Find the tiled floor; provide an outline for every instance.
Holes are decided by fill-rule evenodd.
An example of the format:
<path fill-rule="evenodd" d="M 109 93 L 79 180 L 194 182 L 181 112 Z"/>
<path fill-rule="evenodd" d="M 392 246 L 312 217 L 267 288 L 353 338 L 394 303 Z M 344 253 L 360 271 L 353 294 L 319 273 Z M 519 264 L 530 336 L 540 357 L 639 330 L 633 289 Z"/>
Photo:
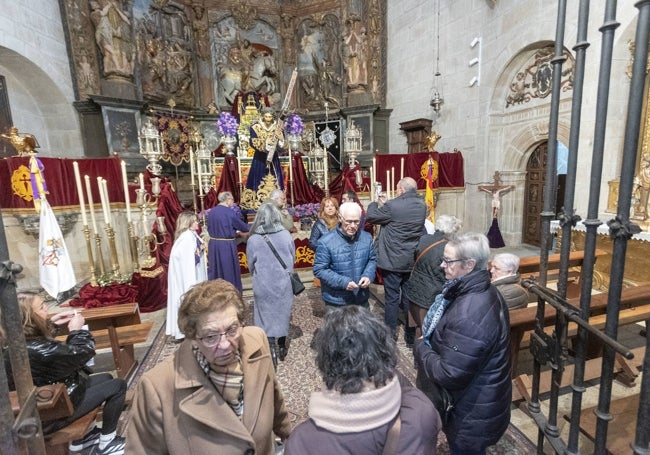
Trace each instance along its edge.
<path fill-rule="evenodd" d="M 533 442 L 537 440 L 538 429 L 536 423 L 525 411 L 525 402 L 518 405 L 513 405 L 511 422 L 518 428 Z M 569 425 L 562 415 L 570 414 L 572 395 L 569 390 L 563 390 L 559 400 L 557 424 L 562 438 L 566 441 L 568 437 Z M 639 331 L 642 327 L 638 325 L 623 327 L 619 332 L 619 341 L 627 347 L 632 348 L 643 345 L 644 339 L 639 335 Z M 615 381 L 612 387 L 612 400 L 639 392 L 640 386 L 640 376 L 633 387 L 627 387 Z M 582 399 L 582 407 L 585 408 L 597 405 L 600 387 L 597 383 L 587 387 Z M 521 257 L 539 254 L 539 248 L 521 246 L 514 248 L 505 248 L 493 250 L 493 254 L 504 252 L 511 252 Z M 154 327 L 151 332 L 153 337 L 164 322 L 165 318 L 165 310 L 141 315 L 144 320 L 154 320 Z M 529 374 L 532 372 L 533 360 L 529 351 L 522 351 L 518 362 L 521 366 L 520 372 Z M 96 370 L 109 369 L 112 362 L 109 352 L 97 356 Z M 593 443 L 581 433 L 580 437 L 579 448 L 580 453 L 590 453 L 593 449 Z M 243 276 L 244 298 L 252 298 L 252 292 L 250 276 Z M 313 275 L 310 270 L 299 270 L 301 277 L 308 287 L 312 286 Z M 136 346 L 136 354 L 140 359 L 145 355 L 150 342 Z M 373 293 L 383 300 L 383 290 L 381 286 L 373 285 Z M 548 415 L 548 398 L 542 400 L 541 404 L 544 415 Z M 544 447 L 544 453 L 553 453 L 547 442 Z M 403 344 L 403 337 L 400 336 L 399 344 Z"/>

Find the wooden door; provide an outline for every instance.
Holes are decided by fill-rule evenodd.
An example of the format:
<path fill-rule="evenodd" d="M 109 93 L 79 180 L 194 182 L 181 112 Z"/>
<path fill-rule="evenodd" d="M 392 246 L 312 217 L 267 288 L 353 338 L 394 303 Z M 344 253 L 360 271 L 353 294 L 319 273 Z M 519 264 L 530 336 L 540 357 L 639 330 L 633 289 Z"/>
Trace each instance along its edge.
<path fill-rule="evenodd" d="M 541 213 L 543 209 L 543 198 L 547 159 L 547 143 L 545 142 L 537 146 L 529 158 L 526 168 L 527 173 L 526 177 L 524 203 L 524 213 L 522 241 L 524 243 L 536 246 L 541 246 Z"/>

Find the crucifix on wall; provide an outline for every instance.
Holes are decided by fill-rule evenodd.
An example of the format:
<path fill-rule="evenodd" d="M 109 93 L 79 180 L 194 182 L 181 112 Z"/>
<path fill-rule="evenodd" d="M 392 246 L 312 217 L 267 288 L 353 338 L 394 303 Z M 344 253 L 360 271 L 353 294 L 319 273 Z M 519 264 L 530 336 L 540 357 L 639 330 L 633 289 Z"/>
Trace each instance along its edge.
<path fill-rule="evenodd" d="M 502 185 L 499 172 L 495 170 L 494 177 L 494 183 L 491 185 L 483 185 L 477 186 L 479 190 L 492 194 L 492 217 L 497 218 L 500 208 L 500 200 L 501 194 L 509 191 L 515 187 L 512 185 Z"/>

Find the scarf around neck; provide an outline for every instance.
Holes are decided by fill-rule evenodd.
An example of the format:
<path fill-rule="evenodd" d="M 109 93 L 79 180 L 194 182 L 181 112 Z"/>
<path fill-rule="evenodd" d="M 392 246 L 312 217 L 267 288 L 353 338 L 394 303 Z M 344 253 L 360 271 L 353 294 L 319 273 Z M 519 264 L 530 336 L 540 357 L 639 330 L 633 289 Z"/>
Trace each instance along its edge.
<path fill-rule="evenodd" d="M 449 280 L 445 283 L 441 292 L 436 297 L 433 303 L 427 313 L 422 324 L 422 328 L 424 343 L 431 348 L 430 339 L 431 335 L 444 314 L 444 313 L 451 301 L 445 298 L 446 292 L 460 281 L 462 277 Z"/>
<path fill-rule="evenodd" d="M 357 393 L 343 394 L 334 390 L 328 390 L 323 383 L 320 391 L 316 391 L 311 394 L 308 412 L 310 417 L 318 427 L 336 433 L 350 433 L 366 431 L 382 426 L 394 419 L 399 411 L 401 404 L 401 388 L 397 376 L 396 376 L 383 387 Z"/>
<path fill-rule="evenodd" d="M 243 397 L 243 372 L 242 368 L 241 357 L 237 354 L 236 361 L 229 365 L 225 366 L 219 366 L 210 364 L 200 350 L 196 346 L 192 346 L 193 352 L 198 362 L 200 367 L 215 387 L 218 392 L 235 413 L 238 417 L 242 417 L 244 404 Z"/>

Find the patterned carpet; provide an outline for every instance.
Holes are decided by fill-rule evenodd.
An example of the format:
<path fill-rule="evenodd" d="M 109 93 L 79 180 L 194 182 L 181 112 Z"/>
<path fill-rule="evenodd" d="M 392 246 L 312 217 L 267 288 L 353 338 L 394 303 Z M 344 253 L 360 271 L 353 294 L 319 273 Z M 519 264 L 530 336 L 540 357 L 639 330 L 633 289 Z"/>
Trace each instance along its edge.
<path fill-rule="evenodd" d="M 313 360 L 313 355 L 310 345 L 314 331 L 320 326 L 324 311 L 319 288 L 309 288 L 304 292 L 295 298 L 290 329 L 290 337 L 288 354 L 285 360 L 278 365 L 277 374 L 283 389 L 287 406 L 294 426 L 307 419 L 307 408 L 311 392 L 320 386 L 320 377 Z M 511 425 L 499 443 L 488 449 L 488 454 L 532 454 L 536 452 L 534 445 L 516 428 Z M 142 373 L 174 353 L 179 344 L 167 341 L 163 326 L 157 336 L 143 361 L 132 383 L 133 388 Z M 399 369 L 410 381 L 415 382 L 415 374 L 411 350 L 404 343 L 400 335 L 399 348 Z M 439 433 L 438 454 L 449 454 L 444 433 Z M 383 316 L 383 306 L 375 298 L 371 298 L 371 310 L 379 316 Z M 246 323 L 252 325 L 252 311 L 248 311 Z M 123 416 L 121 426 L 122 430 L 128 422 L 128 416 Z M 253 301 L 251 296 L 244 300 L 252 306 Z"/>

